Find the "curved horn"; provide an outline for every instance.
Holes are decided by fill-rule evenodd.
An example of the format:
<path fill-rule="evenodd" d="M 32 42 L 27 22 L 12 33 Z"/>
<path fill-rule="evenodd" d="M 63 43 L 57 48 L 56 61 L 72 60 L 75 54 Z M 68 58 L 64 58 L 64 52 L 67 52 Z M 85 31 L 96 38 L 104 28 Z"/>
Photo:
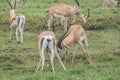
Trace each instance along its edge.
<path fill-rule="evenodd" d="M 69 34 L 68 30 L 63 36 L 61 36 L 57 43 L 57 47 L 61 49 L 62 47 L 61 48 L 61 43 L 63 40 L 64 38 L 65 40 L 65 36 L 66 38 Z"/>
<path fill-rule="evenodd" d="M 7 0 L 8 4 L 10 5 L 11 9 L 13 9 L 11 3 Z"/>
<path fill-rule="evenodd" d="M 90 9 L 88 7 L 88 16 L 87 14 L 86 19 L 88 19 L 90 15 Z"/>
<path fill-rule="evenodd" d="M 74 1 L 76 2 L 79 7 L 80 5 L 78 0 L 77 0 Z"/>
<path fill-rule="evenodd" d="M 16 6 L 16 0 L 15 0 L 14 5 L 14 10 Z"/>

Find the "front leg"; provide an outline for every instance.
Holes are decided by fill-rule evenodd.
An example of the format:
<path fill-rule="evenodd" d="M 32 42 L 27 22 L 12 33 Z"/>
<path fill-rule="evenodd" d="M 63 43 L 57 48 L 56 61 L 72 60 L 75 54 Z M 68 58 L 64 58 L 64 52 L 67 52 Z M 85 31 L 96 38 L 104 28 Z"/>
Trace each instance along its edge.
<path fill-rule="evenodd" d="M 67 30 L 67 20 L 68 20 L 65 16 L 63 19 L 64 28 L 64 32 L 68 31 Z"/>
<path fill-rule="evenodd" d="M 52 23 L 53 17 L 49 17 L 48 23 L 47 27 L 48 25 L 48 30 L 50 30 L 50 27 Z"/>
<path fill-rule="evenodd" d="M 53 73 L 55 73 L 54 64 L 54 58 L 55 54 L 54 51 L 52 51 L 50 56 L 51 64 L 53 71 Z"/>
<path fill-rule="evenodd" d="M 64 64 L 66 64 L 67 61 L 68 51 L 67 49 L 66 52 L 64 60 Z"/>
<path fill-rule="evenodd" d="M 72 62 L 73 65 L 75 59 L 76 49 L 75 51 L 76 47 L 74 46 L 72 46 L 73 51 Z"/>
<path fill-rule="evenodd" d="M 18 39 L 18 27 L 16 27 L 16 41 L 19 42 Z"/>

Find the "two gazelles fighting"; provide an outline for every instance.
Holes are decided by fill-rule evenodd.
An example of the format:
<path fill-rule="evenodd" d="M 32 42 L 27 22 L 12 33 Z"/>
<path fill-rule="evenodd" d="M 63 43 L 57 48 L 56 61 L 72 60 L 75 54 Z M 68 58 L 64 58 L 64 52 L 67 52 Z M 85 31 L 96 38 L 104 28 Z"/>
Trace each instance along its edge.
<path fill-rule="evenodd" d="M 67 30 L 67 23 L 68 25 L 67 21 L 69 17 L 74 17 L 73 23 L 75 20 L 75 16 L 80 17 L 84 22 L 85 23 L 86 23 L 90 13 L 88 8 L 88 15 L 86 16 L 84 15 L 79 7 L 80 7 L 78 0 L 75 0 L 76 4 L 77 2 L 77 7 L 76 5 L 74 6 L 73 6 L 63 3 L 56 4 L 56 5 L 48 9 L 47 8 L 48 18 L 49 16 L 48 23 L 48 28 L 50 31 L 50 27 L 54 17 L 56 17 L 61 18 L 61 22 L 64 26 L 64 32 L 68 31 Z"/>
<path fill-rule="evenodd" d="M 10 30 L 11 28 L 10 34 L 10 38 L 9 38 L 11 42 L 13 30 L 14 27 L 16 27 L 16 38 L 17 42 L 20 42 L 23 43 L 23 38 L 24 28 L 25 20 L 25 16 L 22 14 L 17 14 L 15 9 L 16 5 L 16 0 L 14 0 L 14 4 L 10 4 L 12 3 L 8 0 L 7 1 L 11 9 L 10 10 Z M 20 32 L 21 38 L 20 36 L 20 41 L 19 41 L 18 32 Z"/>
<path fill-rule="evenodd" d="M 74 50 L 73 54 L 72 63 L 74 62 L 75 54 L 75 46 L 76 44 L 80 44 L 81 49 L 84 55 L 87 59 L 90 65 L 92 65 L 92 62 L 89 54 L 88 47 L 87 37 L 85 32 L 82 26 L 80 25 L 74 25 L 72 26 L 71 26 L 67 32 L 57 41 L 56 36 L 52 31 L 45 31 L 40 34 L 38 38 L 38 45 L 40 57 L 40 59 L 36 72 L 37 72 L 40 66 L 41 63 L 41 71 L 43 70 L 45 58 L 44 53 L 45 55 L 44 51 L 45 53 L 46 48 L 48 48 L 50 52 L 50 56 L 51 64 L 53 71 L 55 74 L 54 65 L 54 58 L 55 54 L 56 54 L 61 64 L 65 71 L 66 69 L 62 62 L 60 57 L 59 56 L 58 52 L 64 47 L 66 47 L 66 48 L 68 52 L 68 48 L 70 50 L 72 48 L 74 49 L 73 52 Z M 68 56 L 65 56 L 65 60 L 66 62 L 66 57 Z M 67 52 L 66 54 L 68 54 Z"/>

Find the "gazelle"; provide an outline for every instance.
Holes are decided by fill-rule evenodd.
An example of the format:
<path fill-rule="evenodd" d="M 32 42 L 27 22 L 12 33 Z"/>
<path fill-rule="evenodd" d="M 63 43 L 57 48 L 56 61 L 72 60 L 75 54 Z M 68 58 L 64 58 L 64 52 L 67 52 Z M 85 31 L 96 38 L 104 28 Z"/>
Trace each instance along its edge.
<path fill-rule="evenodd" d="M 53 61 L 54 63 L 54 58 L 55 54 L 56 54 L 61 64 L 65 71 L 66 69 L 62 62 L 61 58 L 60 58 L 56 48 L 57 41 L 56 36 L 54 33 L 55 32 L 49 31 L 45 31 L 41 33 L 38 38 L 38 45 L 40 57 L 40 59 L 36 72 L 37 72 L 40 66 L 41 63 L 41 71 L 43 71 L 44 64 L 45 58 L 44 53 L 46 49 L 47 48 L 48 48 L 50 52 L 50 56 L 51 64 L 54 74 L 55 72 L 54 68 L 54 64 Z"/>
<path fill-rule="evenodd" d="M 59 39 L 57 44 L 58 52 L 64 47 L 68 48 L 67 49 L 67 51 L 66 56 L 68 53 L 68 49 L 71 49 L 72 46 L 74 53 L 73 51 L 72 64 L 73 64 L 75 56 L 75 44 L 78 44 L 79 43 L 83 53 L 87 59 L 89 63 L 89 64 L 93 64 L 92 63 L 90 56 L 88 52 L 88 46 L 87 37 L 85 31 L 81 25 L 75 25 L 71 26 L 65 34 Z M 65 64 L 66 62 L 67 55 L 65 58 Z M 84 48 L 85 46 L 85 50 Z"/>
<path fill-rule="evenodd" d="M 10 13 L 10 30 L 11 28 L 10 34 L 10 42 L 12 38 L 11 37 L 12 37 L 13 27 L 16 27 L 16 38 L 17 42 L 19 42 L 18 37 L 18 29 L 21 35 L 21 37 L 20 42 L 23 43 L 23 36 L 24 28 L 25 20 L 25 16 L 22 14 L 17 14 L 15 8 L 16 4 L 16 0 L 14 3 L 14 6 L 12 6 L 9 0 L 7 0 L 7 1 L 11 8 Z"/>
<path fill-rule="evenodd" d="M 84 16 L 84 15 L 79 7 L 79 2 L 76 0 L 74 1 L 76 1 L 78 6 L 73 6 L 63 3 L 56 4 L 56 5 L 48 9 L 47 12 L 49 17 L 48 22 L 48 28 L 50 31 L 50 27 L 54 17 L 62 18 L 63 23 L 64 27 L 64 32 L 67 31 L 67 25 L 68 23 L 67 22 L 68 18 L 67 20 L 68 17 L 77 16 L 81 18 L 84 22 L 85 23 L 86 23 L 89 16 L 89 9 L 88 11 L 88 15 L 86 16 Z"/>
<path fill-rule="evenodd" d="M 114 6 L 118 6 L 119 2 L 118 4 L 118 1 L 114 0 L 103 0 L 103 7 L 106 7 L 108 5 Z"/>

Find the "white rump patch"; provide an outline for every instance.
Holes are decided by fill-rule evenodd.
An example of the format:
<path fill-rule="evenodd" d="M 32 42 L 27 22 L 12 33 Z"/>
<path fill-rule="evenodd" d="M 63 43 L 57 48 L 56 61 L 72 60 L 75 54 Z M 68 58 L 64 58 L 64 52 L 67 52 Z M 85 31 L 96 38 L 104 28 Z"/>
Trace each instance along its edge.
<path fill-rule="evenodd" d="M 54 44 L 53 37 L 49 35 L 43 37 L 44 39 L 42 45 L 42 51 L 45 51 L 46 47 L 47 49 L 47 46 L 50 51 L 54 51 Z M 48 42 L 48 40 L 49 40 L 49 41 Z"/>

